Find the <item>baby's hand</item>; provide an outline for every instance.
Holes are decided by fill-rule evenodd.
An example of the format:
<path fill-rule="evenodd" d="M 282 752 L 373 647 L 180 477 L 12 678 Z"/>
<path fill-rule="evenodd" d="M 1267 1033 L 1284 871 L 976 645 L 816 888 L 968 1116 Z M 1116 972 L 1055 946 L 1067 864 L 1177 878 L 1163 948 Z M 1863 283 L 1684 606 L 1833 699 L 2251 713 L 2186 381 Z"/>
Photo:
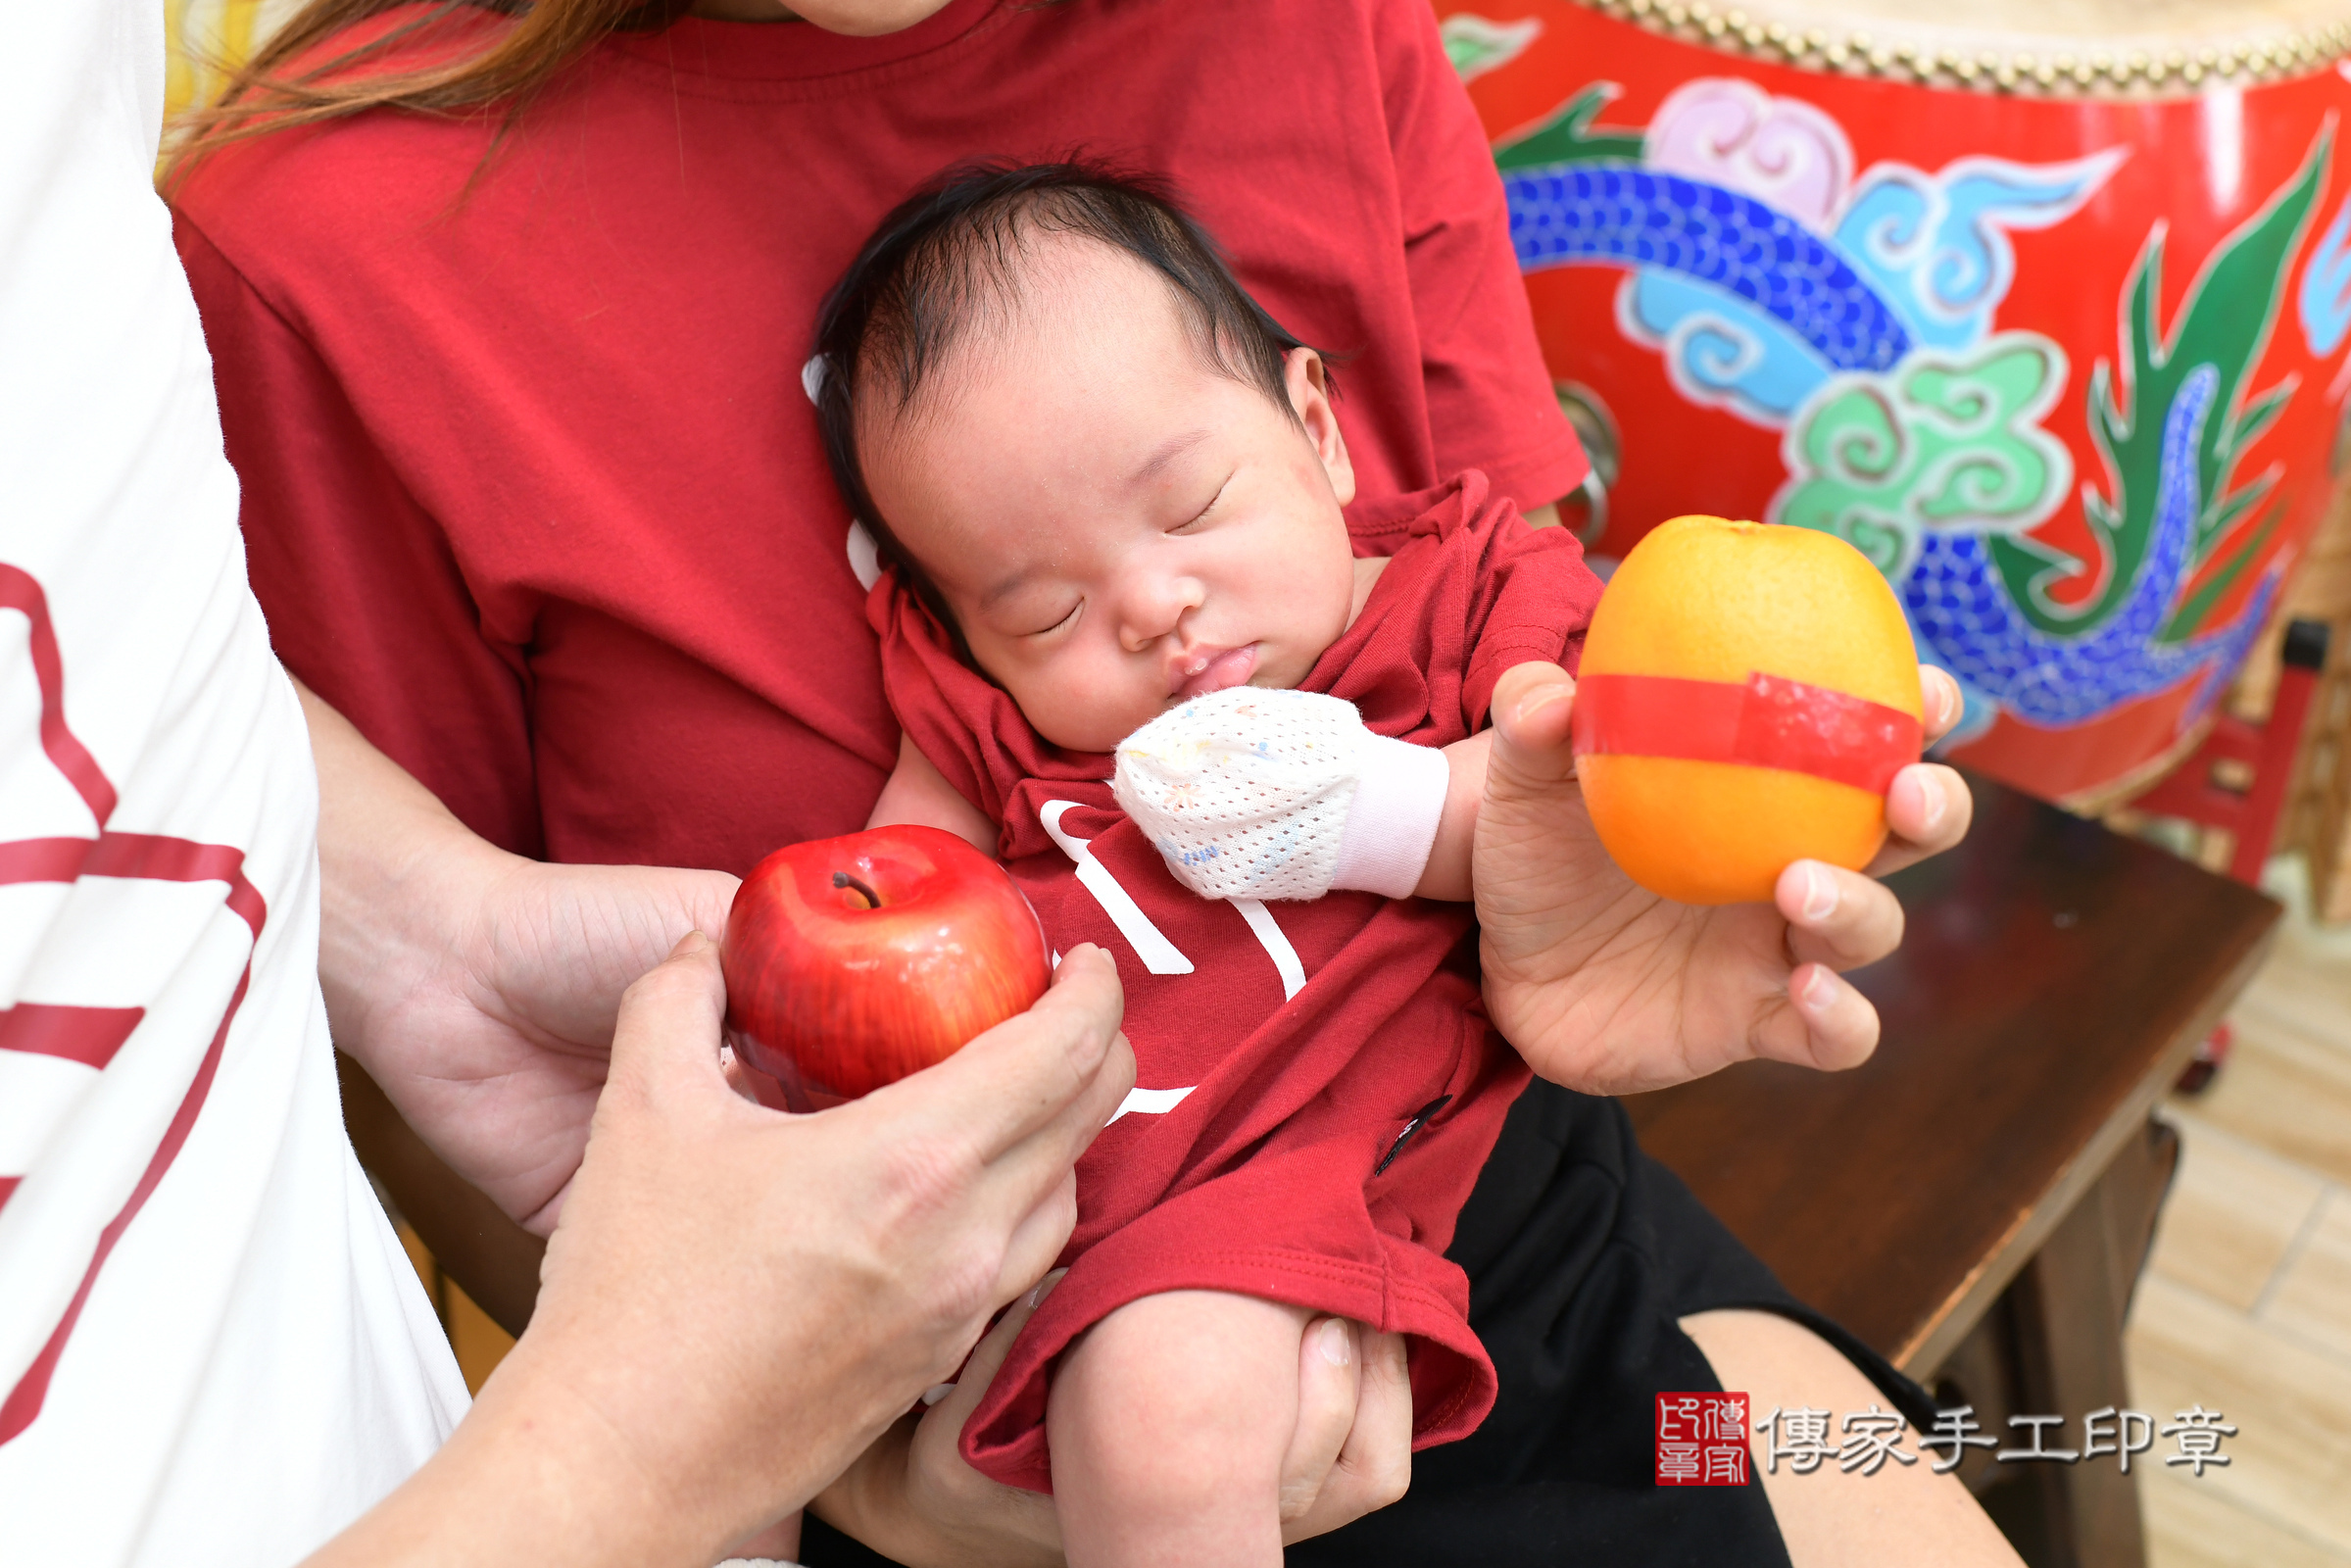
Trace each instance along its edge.
<path fill-rule="evenodd" d="M 1186 702 L 1138 730 L 1116 749 L 1113 788 L 1120 805 L 1161 854 L 1178 880 L 1207 899 L 1312 900 L 1337 887 L 1409 897 L 1427 864 L 1446 797 L 1449 772 L 1443 752 L 1372 734 L 1350 703 L 1313 692 L 1237 687 Z"/>

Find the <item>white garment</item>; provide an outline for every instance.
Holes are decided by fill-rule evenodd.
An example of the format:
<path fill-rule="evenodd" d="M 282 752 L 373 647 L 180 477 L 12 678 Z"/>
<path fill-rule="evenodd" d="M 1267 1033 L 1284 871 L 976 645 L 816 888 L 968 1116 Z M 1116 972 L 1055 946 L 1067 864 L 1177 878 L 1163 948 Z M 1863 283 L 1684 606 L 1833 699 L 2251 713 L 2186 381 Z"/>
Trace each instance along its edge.
<path fill-rule="evenodd" d="M 1338 887 L 1409 898 L 1427 866 L 1446 797 L 1450 772 L 1443 752 L 1372 733 L 1351 704 L 1327 694 L 1244 686 L 1197 698 L 1156 717 L 1118 745 L 1114 760 L 1113 796 L 1187 887 L 1211 899 L 1311 901 Z"/>
<path fill-rule="evenodd" d="M 317 789 L 300 710 L 249 591 L 199 321 L 151 181 L 164 98 L 164 11 L 155 0 L 76 0 L 10 8 L 11 90 L 0 98 L 0 1559 L 15 1568 L 135 1563 L 272 1565 L 298 1559 L 397 1484 L 446 1437 L 466 1402 L 453 1357 L 345 1139 L 318 981 Z"/>

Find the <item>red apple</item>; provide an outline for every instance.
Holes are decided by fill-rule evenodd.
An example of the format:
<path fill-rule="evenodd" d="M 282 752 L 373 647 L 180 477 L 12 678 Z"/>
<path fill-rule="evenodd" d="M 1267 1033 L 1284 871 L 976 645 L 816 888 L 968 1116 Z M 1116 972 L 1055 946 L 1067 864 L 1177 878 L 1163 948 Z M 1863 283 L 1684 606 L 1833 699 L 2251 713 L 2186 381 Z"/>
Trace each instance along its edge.
<path fill-rule="evenodd" d="M 1003 1020 L 1028 1008 L 1050 984 L 1050 960 L 1041 925 L 1021 892 L 1000 865 L 952 833 L 924 826 L 897 825 L 778 849 L 757 866 L 735 896 L 721 952 L 732 1040 L 749 1064 L 780 1081 L 806 1107 L 858 1096 L 933 1064 Z"/>

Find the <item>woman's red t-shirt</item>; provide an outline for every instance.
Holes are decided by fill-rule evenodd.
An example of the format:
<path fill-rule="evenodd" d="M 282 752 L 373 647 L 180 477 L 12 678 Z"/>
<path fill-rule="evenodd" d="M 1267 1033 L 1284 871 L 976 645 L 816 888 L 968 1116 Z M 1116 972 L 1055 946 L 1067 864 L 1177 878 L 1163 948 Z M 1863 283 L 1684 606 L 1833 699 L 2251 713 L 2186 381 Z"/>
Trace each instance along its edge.
<path fill-rule="evenodd" d="M 205 163 L 178 194 L 178 238 L 213 352 L 229 456 L 240 473 L 251 576 L 284 662 L 491 841 L 551 859 L 747 868 L 777 844 L 859 827 L 897 753 L 858 574 L 802 382 L 818 301 L 883 214 L 916 183 L 962 157 L 1050 158 L 1081 150 L 1166 172 L 1263 305 L 1301 338 L 1342 356 L 1340 415 L 1368 509 L 1474 466 L 1526 506 L 1547 504 L 1580 483 L 1585 465 L 1539 358 L 1485 136 L 1445 57 L 1427 0 L 959 0 L 904 33 L 858 40 L 799 24 L 682 23 L 607 41 L 499 139 L 499 121 L 382 112 L 243 143 Z"/>

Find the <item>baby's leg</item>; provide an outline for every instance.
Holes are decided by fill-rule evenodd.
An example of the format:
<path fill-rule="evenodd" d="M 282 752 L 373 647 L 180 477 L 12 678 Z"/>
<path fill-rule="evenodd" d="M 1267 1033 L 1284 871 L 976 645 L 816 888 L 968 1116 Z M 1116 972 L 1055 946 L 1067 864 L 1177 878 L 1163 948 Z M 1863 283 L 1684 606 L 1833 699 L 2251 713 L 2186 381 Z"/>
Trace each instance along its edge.
<path fill-rule="evenodd" d="M 1301 1333 L 1312 1314 L 1301 1308 L 1221 1291 L 1184 1291 L 1144 1298 L 1096 1323 L 1059 1361 L 1049 1397 L 1048 1434 L 1057 1510 L 1071 1568 L 1253 1568 L 1280 1564 L 1279 1472 L 1296 1425 Z"/>

